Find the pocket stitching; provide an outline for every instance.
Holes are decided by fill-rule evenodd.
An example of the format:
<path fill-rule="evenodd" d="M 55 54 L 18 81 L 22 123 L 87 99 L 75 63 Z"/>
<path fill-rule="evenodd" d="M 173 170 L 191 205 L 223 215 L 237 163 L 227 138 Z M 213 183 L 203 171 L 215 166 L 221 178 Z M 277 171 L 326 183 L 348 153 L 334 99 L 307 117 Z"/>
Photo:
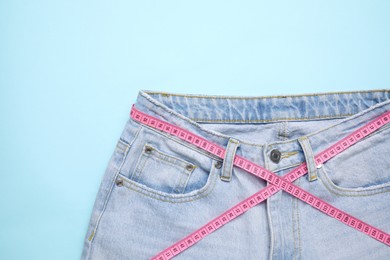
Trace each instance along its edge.
<path fill-rule="evenodd" d="M 333 193 L 337 195 L 344 196 L 369 196 L 381 193 L 390 192 L 390 181 L 386 182 L 382 184 L 374 185 L 367 187 L 362 187 L 361 189 L 355 188 L 347 188 L 341 187 L 335 184 L 329 176 L 328 172 L 325 169 L 326 164 L 322 164 L 324 166 L 316 170 L 319 172 L 319 177 L 326 188 Z M 390 129 L 390 125 L 388 125 L 376 131 L 371 133 L 359 141 L 365 141 L 370 138 L 386 130 Z M 364 194 L 358 194 L 362 192 Z M 380 191 L 384 189 L 384 191 Z"/>
<path fill-rule="evenodd" d="M 118 146 L 118 142 L 119 142 L 126 147 L 123 151 L 120 147 L 120 149 L 123 153 L 120 164 L 118 167 L 114 165 L 113 169 L 115 172 L 112 177 L 111 179 L 110 186 L 109 190 L 104 194 L 105 199 L 103 205 L 99 214 L 95 222 L 92 224 L 93 226 L 91 234 L 88 238 L 88 239 L 90 246 L 87 255 L 88 260 L 94 249 L 93 245 L 94 239 L 98 230 L 100 225 L 100 221 L 102 217 L 105 212 L 106 208 L 115 184 L 115 181 L 122 168 L 130 149 L 131 149 L 132 145 L 137 138 L 142 128 L 141 126 L 138 126 L 135 134 L 129 143 L 123 139 L 122 140 L 122 136 L 120 136 L 114 149 L 113 153 L 117 152 L 115 150 Z M 107 175 L 107 172 L 103 173 Z M 99 189 L 98 193 L 99 191 L 100 193 L 100 187 Z"/>
<path fill-rule="evenodd" d="M 390 192 L 390 182 L 386 182 L 386 183 L 365 188 L 358 190 L 357 190 L 353 188 L 345 188 L 337 186 L 330 178 L 327 172 L 324 168 L 324 164 L 318 171 L 317 169 L 319 178 L 326 188 L 326 189 L 334 194 L 341 196 L 359 197 L 360 196 L 369 196 L 378 194 L 383 193 Z"/>
<path fill-rule="evenodd" d="M 365 141 L 370 138 L 375 136 L 380 133 L 388 129 L 390 129 L 390 124 L 385 125 L 387 126 L 380 127 L 382 128 L 375 130 L 377 131 L 372 132 L 357 142 L 357 144 L 361 143 L 361 142 Z"/>
<path fill-rule="evenodd" d="M 189 180 L 192 172 L 193 172 L 193 170 L 189 173 L 186 173 L 184 168 L 181 172 L 180 177 L 175 186 L 173 189 L 175 191 L 179 193 L 180 193 L 184 191 L 186 187 L 186 182 L 187 184 Z M 196 168 L 192 168 L 194 169 Z M 180 187 L 180 191 L 179 189 Z"/>
<path fill-rule="evenodd" d="M 130 179 L 146 186 L 148 185 L 141 183 L 143 174 L 144 170 L 143 170 L 148 160 L 156 160 L 175 168 L 178 170 L 179 176 L 178 180 L 175 181 L 173 186 L 171 190 L 175 192 L 179 193 L 184 191 L 191 175 L 197 166 L 197 165 L 177 157 L 164 152 L 156 148 L 149 143 L 145 143 L 142 151 L 140 157 L 137 162 L 134 171 L 131 175 Z M 152 148 L 152 154 L 146 154 L 145 151 L 146 146 Z M 192 168 L 191 173 L 184 167 L 191 164 Z M 170 158 L 174 161 L 167 160 L 166 157 Z M 147 186 L 152 189 L 154 188 Z"/>
<path fill-rule="evenodd" d="M 114 153 L 119 151 L 122 152 L 120 165 L 117 167 L 112 167 L 115 172 L 111 180 L 110 187 L 105 195 L 104 204 L 103 202 L 103 207 L 100 212 L 92 230 L 91 234 L 88 239 L 90 246 L 87 259 L 90 255 L 93 249 L 93 245 L 94 239 L 99 228 L 101 219 L 106 210 L 107 205 L 112 193 L 115 184 L 115 180 L 116 180 L 121 168 L 124 163 L 126 157 L 131 147 L 132 146 L 120 138 L 117 142 L 118 142 L 119 142 L 125 145 L 125 149 L 123 151 L 117 144 L 114 149 Z M 105 173 L 106 174 L 107 173 L 108 167 Z M 140 129 L 139 127 L 138 131 L 138 133 Z M 119 149 L 116 151 L 117 147 Z M 99 187 L 99 191 L 100 193 L 100 189 Z"/>
<path fill-rule="evenodd" d="M 142 153 L 137 161 L 134 171 L 131 175 L 130 177 L 136 181 L 140 180 L 139 179 L 142 175 L 143 169 L 146 163 L 146 161 L 150 158 L 144 156 Z M 142 166 L 140 165 L 142 162 Z"/>
<path fill-rule="evenodd" d="M 208 196 L 212 191 L 215 187 L 216 182 L 218 174 L 218 170 L 214 166 L 214 162 L 212 162 L 212 167 L 209 174 L 209 179 L 210 178 L 202 188 L 191 192 L 187 194 L 172 194 L 159 191 L 142 184 L 136 182 L 119 173 L 117 177 L 119 177 L 124 180 L 124 185 L 122 186 L 151 198 L 166 202 L 175 203 L 182 203 L 194 201 L 201 198 Z"/>
<path fill-rule="evenodd" d="M 183 168 L 185 168 L 186 165 L 190 164 L 195 167 L 197 166 L 192 163 L 175 156 L 171 155 L 156 148 L 149 143 L 145 143 L 144 145 L 144 149 L 147 146 L 151 147 L 153 149 L 152 152 L 155 157 L 160 160 L 172 164 L 173 166 L 177 166 Z M 168 157 L 173 159 L 175 162 L 171 162 L 171 161 L 165 159 L 164 157 Z M 145 152 L 144 151 L 141 153 L 147 157 L 151 157 L 151 155 L 145 155 Z M 178 163 L 176 165 L 175 161 L 176 162 Z"/>
<path fill-rule="evenodd" d="M 217 156 L 213 154 L 206 152 L 203 150 L 192 144 L 190 146 L 189 143 L 178 138 L 173 138 L 175 137 L 170 134 L 167 134 L 164 132 L 159 131 L 149 126 L 145 125 L 142 124 L 136 121 L 134 122 L 138 123 L 143 129 L 149 130 L 159 135 L 161 135 L 169 139 L 198 153 L 208 157 L 214 160 L 217 160 L 222 159 Z"/>

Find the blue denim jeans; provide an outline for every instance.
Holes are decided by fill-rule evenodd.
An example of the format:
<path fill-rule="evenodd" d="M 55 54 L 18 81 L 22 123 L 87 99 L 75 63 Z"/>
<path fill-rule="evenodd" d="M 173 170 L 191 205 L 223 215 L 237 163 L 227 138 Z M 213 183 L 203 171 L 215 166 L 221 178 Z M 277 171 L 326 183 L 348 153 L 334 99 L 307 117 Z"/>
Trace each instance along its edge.
<path fill-rule="evenodd" d="M 119 138 L 101 182 L 93 209 L 86 235 L 81 259 L 149 259 L 233 206 L 270 184 L 232 165 L 234 155 L 241 155 L 282 177 L 301 163 L 307 162 L 309 173 L 293 183 L 336 207 L 386 232 L 390 233 L 390 124 L 369 135 L 319 167 L 315 167 L 314 156 L 381 114 L 390 110 L 390 90 L 374 90 L 278 96 L 215 96 L 139 91 L 135 106 L 138 110 L 181 127 L 225 148 L 227 152 L 223 160 L 168 134 L 138 123 L 129 117 Z M 326 215 L 307 204 L 285 192 L 279 191 L 265 201 L 246 212 L 175 257 L 181 259 L 390 259 L 390 247 Z"/>

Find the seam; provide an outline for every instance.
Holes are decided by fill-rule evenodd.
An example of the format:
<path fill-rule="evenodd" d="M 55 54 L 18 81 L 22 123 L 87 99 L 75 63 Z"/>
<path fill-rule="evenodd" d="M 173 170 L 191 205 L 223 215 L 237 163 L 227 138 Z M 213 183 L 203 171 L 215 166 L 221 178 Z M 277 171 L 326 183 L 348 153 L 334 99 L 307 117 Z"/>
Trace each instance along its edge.
<path fill-rule="evenodd" d="M 268 260 L 272 260 L 274 249 L 274 237 L 272 225 L 272 220 L 270 214 L 270 201 L 267 200 L 266 206 L 267 212 L 266 212 L 270 235 L 269 233 L 269 239 L 270 247 Z M 263 153 L 264 163 L 265 169 L 269 169 L 269 162 L 266 152 L 267 154 L 267 150 L 264 148 L 268 146 L 265 144 L 263 149 Z M 268 182 L 266 180 L 262 180 L 265 181 L 266 188 L 268 186 Z"/>
<path fill-rule="evenodd" d="M 278 251 L 282 251 L 280 253 L 281 257 L 283 260 L 285 259 L 285 255 L 286 241 L 287 240 L 285 236 L 283 235 L 282 235 L 280 239 L 279 248 L 282 249 Z M 286 233 L 285 231 L 283 219 L 280 210 L 277 210 L 278 221 L 280 229 L 280 234 L 285 234 Z M 278 209 L 280 209 L 280 207 L 282 199 L 281 192 L 278 196 L 277 200 L 278 202 Z"/>
<path fill-rule="evenodd" d="M 160 94 L 165 97 L 174 96 L 179 96 L 191 98 L 196 98 L 219 99 L 258 99 L 281 98 L 287 98 L 292 97 L 290 98 L 309 96 L 335 95 L 340 94 L 353 94 L 375 92 L 390 92 L 390 89 L 375 89 L 371 90 L 348 91 L 326 92 L 312 93 L 294 94 L 280 95 L 258 96 L 243 96 L 211 95 L 192 94 L 170 93 L 161 91 L 145 90 L 142 91 L 148 94 Z"/>
<path fill-rule="evenodd" d="M 389 129 L 390 129 L 390 124 L 388 124 L 384 126 L 379 129 L 375 130 L 377 131 L 372 132 L 363 138 L 361 139 L 357 142 L 352 145 L 355 146 L 355 147 L 362 143 L 364 141 L 365 141 L 370 138 L 375 136 L 380 133 L 381 133 L 386 130 Z M 335 157 L 331 157 L 328 161 L 332 160 L 333 158 L 337 157 L 338 153 Z"/>
<path fill-rule="evenodd" d="M 118 150 L 122 152 L 125 152 L 127 146 L 130 146 L 128 143 L 124 141 L 120 138 L 119 138 L 117 146 Z"/>
<path fill-rule="evenodd" d="M 145 155 L 145 153 L 143 151 L 142 154 L 147 157 L 152 158 L 152 156 L 155 156 L 155 158 L 166 162 L 175 166 L 179 166 L 180 168 L 184 168 L 189 164 L 193 166 L 193 167 L 197 167 L 196 165 L 191 162 L 185 160 L 180 158 L 177 156 L 171 155 L 160 150 L 156 148 L 150 144 L 149 143 L 145 143 L 144 148 L 144 150 L 147 145 L 153 149 L 151 155 Z M 165 158 L 166 157 L 170 158 L 174 161 L 170 161 Z"/>
<path fill-rule="evenodd" d="M 92 250 L 93 250 L 93 242 L 99 227 L 100 221 L 104 213 L 108 203 L 110 197 L 112 193 L 113 188 L 115 184 L 115 180 L 117 177 L 121 168 L 125 161 L 126 156 L 130 148 L 129 145 L 126 149 L 126 152 L 123 154 L 120 166 L 119 165 L 119 169 L 116 169 L 116 171 L 111 181 L 111 186 L 107 194 L 106 193 L 106 198 L 104 202 L 103 208 L 95 224 L 95 226 L 92 232 L 94 234 L 89 241 L 90 241 L 90 246 L 87 258 L 88 259 L 90 258 Z"/>
<path fill-rule="evenodd" d="M 229 136 L 213 131 L 207 129 L 202 127 L 201 125 L 196 122 L 193 121 L 189 118 L 171 109 L 165 105 L 153 98 L 145 92 L 141 91 L 138 93 L 150 103 L 151 104 L 147 105 L 145 103 L 145 107 L 153 111 L 157 114 L 161 116 L 161 114 L 160 114 L 154 110 L 155 105 L 156 106 L 164 110 L 170 114 L 170 116 L 173 116 L 181 120 L 183 120 L 192 125 L 196 127 L 202 131 L 206 132 L 215 136 L 221 137 L 225 139 L 229 139 Z"/>
<path fill-rule="evenodd" d="M 130 147 L 132 146 L 135 141 L 138 137 L 139 133 L 140 133 L 141 129 L 140 125 L 138 125 L 138 128 L 134 136 L 130 142 L 129 143 L 121 137 L 119 139 L 122 143 L 126 144 Z M 131 118 L 129 119 L 132 120 L 133 122 L 137 122 Z"/>
<path fill-rule="evenodd" d="M 387 125 L 369 134 L 354 144 L 352 145 L 358 145 L 362 142 L 388 129 L 390 129 L 390 124 Z M 362 191 L 348 190 L 347 191 L 338 187 L 330 180 L 330 183 L 333 184 L 334 188 L 339 190 L 342 192 L 365 192 L 365 190 Z M 317 167 L 316 168 L 316 174 L 315 174 L 317 179 L 320 178 Z M 336 156 L 329 159 L 328 161 L 330 161 L 338 156 L 339 154 L 336 155 Z M 379 187 L 371 190 L 380 189 L 382 188 Z M 325 170 L 325 175 L 327 175 L 326 171 Z M 316 165 L 315 163 L 314 161 L 314 165 Z M 385 187 L 381 187 L 383 188 L 387 188 Z M 309 174 L 308 174 L 309 176 L 311 175 Z M 309 165 L 308 168 L 309 170 Z M 369 189 L 368 191 L 370 191 Z M 329 177 L 328 178 L 329 180 Z"/>
<path fill-rule="evenodd" d="M 150 155 L 145 155 L 145 153 L 141 152 L 141 161 L 142 165 L 137 164 L 134 173 L 135 173 L 134 177 L 129 177 L 134 181 L 138 181 L 136 182 L 142 181 L 142 178 L 146 164 L 146 162 L 153 159 L 161 162 L 167 164 L 168 167 L 173 167 L 178 170 L 179 174 L 179 180 L 176 180 L 174 187 L 172 187 L 172 191 L 182 192 L 186 188 L 182 186 L 187 182 L 191 175 L 191 174 L 197 166 L 191 163 L 185 163 L 185 161 L 181 159 L 176 158 L 161 152 L 149 144 L 145 144 L 145 146 L 151 146 L 154 152 L 157 152 L 152 154 L 154 157 Z M 179 165 L 169 161 L 163 158 L 163 156 L 171 157 L 173 159 L 183 164 L 189 164 L 194 165 L 190 173 L 187 171 L 183 165 Z M 161 154 L 161 159 L 160 157 Z"/>
<path fill-rule="evenodd" d="M 294 228 L 296 223 L 294 215 L 295 211 L 295 203 L 296 205 L 295 201 L 296 201 L 295 197 L 292 197 L 292 224 L 293 222 L 292 228 L 293 240 L 294 244 L 293 259 L 294 260 L 296 259 L 296 246 L 295 233 Z"/>
<path fill-rule="evenodd" d="M 232 157 L 234 152 L 234 146 L 232 150 L 231 147 L 232 143 L 234 143 L 234 145 L 237 145 L 237 142 L 231 139 L 230 139 L 227 147 L 225 151 L 227 152 L 225 155 L 225 157 L 223 162 L 223 166 L 221 178 L 222 178 L 225 180 L 230 180 L 231 178 L 231 171 L 228 175 L 228 176 L 225 175 L 226 171 L 227 165 L 229 166 L 228 168 L 229 170 L 233 161 Z"/>
<path fill-rule="evenodd" d="M 183 173 L 181 178 L 183 181 L 181 185 L 182 185 L 182 189 L 178 192 L 183 193 L 184 193 L 185 189 L 186 190 L 188 183 L 190 179 L 194 173 L 193 173 L 195 169 L 194 167 L 191 172 L 188 175 L 186 179 L 185 176 L 186 178 L 185 173 Z"/>
<path fill-rule="evenodd" d="M 390 99 L 386 102 L 382 102 L 372 106 L 367 109 L 365 110 L 367 111 L 362 111 L 356 114 L 353 114 L 352 117 L 346 118 L 345 119 L 330 126 L 326 128 L 322 129 L 319 130 L 306 135 L 306 137 L 310 137 L 321 133 L 322 132 L 335 127 L 345 122 L 348 122 L 349 120 L 353 120 L 361 117 L 375 109 L 390 103 Z M 292 139 L 285 142 L 275 142 L 272 144 L 270 145 L 281 144 L 282 144 L 294 142 L 296 141 L 296 139 Z M 365 137 L 365 138 L 369 136 L 374 133 L 372 133 Z M 350 131 L 352 133 L 353 131 L 354 130 Z M 346 136 L 348 135 L 347 133 Z"/>
<path fill-rule="evenodd" d="M 319 178 L 326 188 L 329 191 L 334 194 L 338 196 L 356 197 L 367 196 L 372 196 L 378 194 L 390 192 L 390 182 L 388 182 L 386 186 L 372 189 L 370 190 L 350 191 L 346 191 L 342 190 L 333 184 L 326 175 L 326 173 L 323 168 L 322 166 L 321 168 L 324 174 L 319 174 Z M 347 194 L 349 193 L 364 193 L 362 194 Z M 334 190 L 341 190 L 339 191 L 343 193 L 340 193 Z"/>
<path fill-rule="evenodd" d="M 178 192 L 182 194 L 185 190 L 190 178 L 191 178 L 192 175 L 194 170 L 195 170 L 195 167 L 193 167 L 191 171 L 186 170 L 188 169 L 183 168 L 180 173 L 180 176 L 179 181 L 177 181 L 174 189 L 173 190 Z M 180 187 L 177 187 L 178 186 Z"/>
<path fill-rule="evenodd" d="M 209 153 L 205 153 L 203 149 L 198 148 L 194 145 L 195 147 L 190 146 L 188 142 L 182 141 L 182 139 L 174 138 L 170 135 L 165 133 L 166 132 L 159 131 L 149 126 L 145 125 L 142 124 L 142 123 L 135 121 L 135 122 L 139 124 L 141 128 L 145 128 L 163 136 L 184 146 L 196 152 L 215 160 L 221 161 L 221 158 Z"/>
<path fill-rule="evenodd" d="M 286 139 L 287 141 L 290 135 L 290 130 L 288 121 L 285 121 L 285 123 L 286 129 L 285 127 L 286 132 L 285 133 Z"/>
<path fill-rule="evenodd" d="M 276 139 L 278 139 L 282 141 L 283 141 L 283 139 L 281 134 L 282 130 L 280 129 L 282 129 L 282 125 L 281 125 L 282 123 L 278 124 L 277 123 L 277 128 Z"/>
<path fill-rule="evenodd" d="M 369 138 L 374 136 L 390 128 L 390 124 L 386 124 L 385 126 L 381 127 L 381 128 L 376 130 L 373 132 L 372 132 L 354 144 L 354 145 L 362 142 L 363 141 L 364 141 Z"/>
<path fill-rule="evenodd" d="M 287 158 L 292 156 L 300 152 L 296 151 L 293 151 L 291 152 L 282 152 L 282 154 L 281 158 Z"/>
<path fill-rule="evenodd" d="M 196 127 L 200 130 L 215 136 L 227 139 L 229 136 L 223 134 L 218 132 L 208 130 L 202 127 L 201 125 L 187 117 L 184 116 L 163 104 L 148 94 L 147 90 L 145 91 L 141 90 L 138 94 L 147 100 L 147 101 L 155 106 L 159 107 L 169 113 L 170 115 L 185 121 Z M 375 109 L 386 105 L 390 103 L 390 98 L 389 100 L 378 103 L 364 110 L 354 114 L 335 124 L 327 128 L 316 131 L 308 135 L 308 137 L 322 132 L 333 127 L 335 127 L 342 123 L 347 122 L 356 118 L 358 118 L 370 112 Z M 379 89 L 375 90 L 356 91 L 342 92 L 313 93 L 307 95 L 318 95 L 322 94 L 326 95 L 331 94 L 358 93 L 381 92 L 390 92 L 390 89 Z M 153 106 L 147 105 L 145 104 L 146 107 L 151 110 L 158 114 L 155 110 Z M 251 144 L 246 142 L 239 140 L 242 144 Z M 291 140 L 286 143 L 297 141 L 295 140 Z M 307 94 L 301 94 L 297 96 L 303 96 Z M 206 96 L 198 95 L 202 97 L 208 97 Z M 170 93 L 164 93 L 168 95 Z M 255 96 L 251 98 L 256 98 Z M 259 146 L 263 146 L 258 144 L 257 144 Z"/>
<path fill-rule="evenodd" d="M 175 185 L 172 190 L 172 191 L 182 193 L 184 190 L 186 188 L 182 186 L 185 184 L 186 180 L 188 181 L 190 175 L 185 175 L 187 174 L 183 171 L 186 169 L 182 169 L 180 172 L 178 180 L 176 180 Z"/>
<path fill-rule="evenodd" d="M 144 156 L 145 155 L 141 154 L 139 160 L 136 165 L 135 171 L 133 172 L 135 173 L 130 176 L 135 180 L 139 180 L 141 178 L 143 171 L 144 168 L 146 164 L 147 160 L 149 160 L 149 158 Z"/>
<path fill-rule="evenodd" d="M 194 121 L 199 122 L 208 122 L 229 123 L 259 123 L 272 122 L 279 121 L 283 122 L 290 121 L 294 120 L 305 121 L 320 119 L 333 119 L 345 117 L 355 115 L 353 114 L 338 114 L 340 115 L 324 116 L 304 117 L 295 117 L 281 118 L 265 119 L 251 120 L 231 119 L 227 120 L 223 119 L 212 119 L 214 120 L 208 119 L 186 117 Z M 281 138 L 287 138 L 282 136 Z"/>
<path fill-rule="evenodd" d="M 277 168 L 272 171 L 275 173 L 276 173 L 283 170 L 291 168 L 297 166 L 302 165 L 300 164 L 304 163 L 304 161 L 303 161 L 293 164 L 285 166 L 282 168 Z"/>
<path fill-rule="evenodd" d="M 216 169 L 212 169 L 212 173 L 211 171 L 210 174 L 212 178 L 210 182 L 203 187 L 205 189 L 195 194 L 194 195 L 174 198 L 175 197 L 169 198 L 167 196 L 151 190 L 147 190 L 139 184 L 134 182 L 134 183 L 129 180 L 124 176 L 120 174 L 118 176 L 125 181 L 123 186 L 134 191 L 139 193 L 142 195 L 155 199 L 165 202 L 174 203 L 182 203 L 194 201 L 201 198 L 208 196 L 214 188 L 215 186 L 218 174 L 217 175 Z"/>
<path fill-rule="evenodd" d="M 120 141 L 128 146 L 129 148 L 130 149 L 142 130 L 142 126 L 140 125 L 138 125 L 138 128 L 134 137 L 135 138 L 132 138 L 131 142 L 127 143 L 127 141 L 126 141 L 120 137 Z M 133 174 L 135 179 L 137 176 L 137 168 L 134 168 L 136 169 L 132 172 L 130 177 L 133 177 Z M 137 160 L 136 165 L 138 168 L 138 163 L 143 159 L 142 156 L 139 156 L 138 160 Z M 120 165 L 120 167 L 116 169 L 120 172 L 122 171 L 122 165 Z M 124 160 L 125 162 L 126 160 L 127 154 L 126 153 Z M 135 122 L 135 121 L 131 119 L 131 120 Z"/>
<path fill-rule="evenodd" d="M 299 200 L 300 199 L 296 198 L 296 202 L 297 216 L 298 235 L 298 247 L 299 251 L 297 252 L 299 252 L 298 256 L 299 254 L 299 259 L 301 259 L 301 239 L 300 232 L 301 234 L 300 229 L 300 221 L 299 204 Z M 300 184 L 301 180 L 301 178 L 299 178 L 298 182 L 298 186 Z"/>
<path fill-rule="evenodd" d="M 118 141 L 123 145 L 124 145 L 125 150 L 124 151 L 122 146 L 120 149 L 123 153 L 121 162 L 119 166 L 114 165 L 113 169 L 116 173 L 114 174 L 112 179 L 111 182 L 111 186 L 109 191 L 107 192 L 105 201 L 104 202 L 102 210 L 99 215 L 98 218 L 94 224 L 94 227 L 88 239 L 90 246 L 88 250 L 86 258 L 89 259 L 93 250 L 93 242 L 100 223 L 100 220 L 102 216 L 105 211 L 107 204 L 112 192 L 115 181 L 116 178 L 124 164 L 128 153 L 133 144 L 138 137 L 139 134 L 142 128 L 139 124 L 135 133 L 130 142 L 128 142 L 121 137 L 123 136 L 120 136 Z"/>
<path fill-rule="evenodd" d="M 373 132 L 366 136 L 358 142 L 353 145 L 355 145 L 364 141 L 369 138 L 374 136 L 388 129 L 390 129 L 390 124 L 387 125 L 379 129 L 374 132 Z M 285 169 L 290 168 L 294 166 L 299 165 L 305 161 L 302 161 L 295 164 L 287 166 L 286 167 L 275 170 L 273 171 L 276 172 Z M 271 148 L 275 146 L 273 145 L 277 143 L 275 143 L 268 146 Z M 295 154 L 299 152 L 290 152 L 288 153 L 293 153 Z M 280 157 L 282 158 L 286 158 L 290 156 L 285 156 L 287 157 Z M 301 137 L 305 138 L 308 136 L 303 136 Z M 333 157 L 329 159 L 331 160 L 335 157 Z M 314 165 L 316 165 L 315 162 Z M 299 139 L 298 137 L 297 140 Z M 294 154 L 290 154 L 292 155 Z M 318 175 L 317 176 L 318 178 Z"/>
<path fill-rule="evenodd" d="M 288 138 L 287 121 L 283 121 L 283 136 L 284 140 L 287 140 Z"/>
<path fill-rule="evenodd" d="M 229 142 L 226 152 L 227 151 L 225 155 L 225 158 L 223 162 L 223 165 L 221 178 L 226 179 L 224 180 L 229 180 L 230 178 L 230 176 L 225 176 L 226 168 L 229 163 L 229 168 L 230 166 L 230 162 L 228 158 L 230 158 L 230 154 L 231 152 L 229 148 L 230 144 Z"/>
<path fill-rule="evenodd" d="M 161 161 L 172 166 L 177 168 L 181 170 L 186 168 L 185 167 L 184 165 L 180 165 L 173 162 L 171 162 L 163 158 L 161 158 L 157 156 L 153 158 L 160 161 Z M 194 169 L 195 168 L 198 167 L 192 163 L 187 163 L 187 165 L 192 165 Z M 150 159 L 152 159 L 152 157 L 147 155 L 142 154 L 144 155 L 142 156 L 145 156 L 149 158 Z M 185 174 L 184 171 L 183 173 Z"/>
<path fill-rule="evenodd" d="M 308 173 L 310 182 L 311 181 L 314 181 L 317 177 L 315 173 L 316 167 L 313 168 L 314 165 L 315 167 L 315 163 L 313 159 L 312 161 L 313 155 L 310 148 L 310 147 L 307 146 L 308 139 L 305 135 L 301 140 L 302 140 L 302 144 L 304 148 L 305 159 L 306 161 L 309 173 Z"/>

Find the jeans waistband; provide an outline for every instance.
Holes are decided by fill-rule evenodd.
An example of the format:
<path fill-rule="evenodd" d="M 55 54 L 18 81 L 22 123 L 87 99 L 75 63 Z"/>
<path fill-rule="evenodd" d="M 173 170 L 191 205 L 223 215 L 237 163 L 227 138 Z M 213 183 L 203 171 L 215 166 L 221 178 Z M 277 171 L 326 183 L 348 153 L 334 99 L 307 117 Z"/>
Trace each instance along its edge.
<path fill-rule="evenodd" d="M 265 144 L 261 139 L 249 141 L 208 129 L 207 123 L 255 124 L 288 121 L 303 121 L 333 119 L 341 119 L 329 126 L 321 127 L 319 120 L 318 130 L 305 135 L 309 140 L 313 153 L 316 154 L 330 146 L 381 114 L 390 109 L 390 89 L 374 89 L 361 91 L 312 93 L 308 94 L 275 96 L 238 96 L 204 95 L 169 93 L 144 90 L 139 91 L 135 106 L 139 110 L 183 128 L 219 145 L 226 147 L 230 138 L 234 138 L 240 141 L 240 146 L 237 153 L 255 161 L 260 159 L 254 155 L 251 159 L 250 153 L 262 151 L 264 156 L 272 149 L 278 149 L 286 153 L 294 151 L 294 155 L 284 160 L 272 169 L 278 170 L 297 165 L 305 161 L 303 150 L 297 138 Z"/>

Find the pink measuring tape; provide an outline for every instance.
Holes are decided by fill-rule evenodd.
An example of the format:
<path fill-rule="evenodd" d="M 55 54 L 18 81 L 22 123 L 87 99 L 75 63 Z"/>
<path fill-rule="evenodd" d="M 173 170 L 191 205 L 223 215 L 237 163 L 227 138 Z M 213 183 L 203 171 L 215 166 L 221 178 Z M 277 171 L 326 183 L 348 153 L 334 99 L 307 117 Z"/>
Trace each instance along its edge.
<path fill-rule="evenodd" d="M 390 234 L 380 230 L 368 224 L 333 206 L 299 187 L 291 183 L 308 172 L 306 162 L 302 164 L 282 177 L 277 176 L 272 172 L 240 156 L 236 155 L 234 159 L 234 165 L 258 177 L 271 183 L 270 185 L 237 204 L 178 242 L 162 251 L 152 258 L 154 260 L 163 260 L 172 258 L 193 245 L 209 234 L 213 232 L 274 194 L 281 189 L 295 197 L 328 215 L 357 230 L 362 232 L 390 247 Z M 130 114 L 131 118 L 143 124 L 178 137 L 183 140 L 192 144 L 223 159 L 225 154 L 225 149 L 220 146 L 177 126 L 143 113 L 136 109 L 133 104 Z M 336 143 L 327 149 L 315 156 L 316 165 L 318 166 L 345 150 L 366 136 L 390 122 L 390 110 L 381 115 Z"/>

